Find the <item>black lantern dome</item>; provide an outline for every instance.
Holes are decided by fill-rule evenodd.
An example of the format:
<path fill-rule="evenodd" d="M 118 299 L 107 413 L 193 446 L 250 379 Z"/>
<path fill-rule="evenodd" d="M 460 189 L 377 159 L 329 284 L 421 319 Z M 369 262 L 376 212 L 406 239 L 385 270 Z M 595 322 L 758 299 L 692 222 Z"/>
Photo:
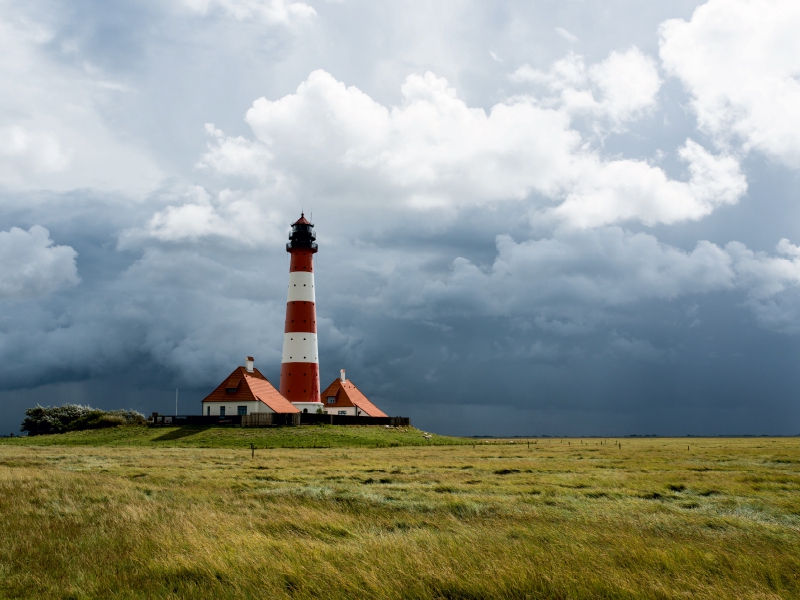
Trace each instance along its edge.
<path fill-rule="evenodd" d="M 316 235 L 313 229 L 314 225 L 304 217 L 302 212 L 301 217 L 296 222 L 292 224 L 292 230 L 289 236 L 289 242 L 286 247 L 287 253 L 294 249 L 310 249 L 312 253 L 317 253 L 318 247 L 316 241 Z"/>

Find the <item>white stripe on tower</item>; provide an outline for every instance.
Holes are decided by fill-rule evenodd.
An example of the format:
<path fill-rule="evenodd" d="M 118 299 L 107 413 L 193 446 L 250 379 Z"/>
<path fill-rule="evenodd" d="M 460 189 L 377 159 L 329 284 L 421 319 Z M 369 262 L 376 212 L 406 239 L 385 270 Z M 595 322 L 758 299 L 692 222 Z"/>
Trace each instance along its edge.
<path fill-rule="evenodd" d="M 304 272 L 290 272 L 287 301 L 288 302 L 298 301 L 315 302 L 314 283 L 314 277 L 313 272 Z"/>
<path fill-rule="evenodd" d="M 294 332 L 284 333 L 284 339 L 282 363 L 318 363 L 318 356 L 317 335 L 312 333 Z"/>

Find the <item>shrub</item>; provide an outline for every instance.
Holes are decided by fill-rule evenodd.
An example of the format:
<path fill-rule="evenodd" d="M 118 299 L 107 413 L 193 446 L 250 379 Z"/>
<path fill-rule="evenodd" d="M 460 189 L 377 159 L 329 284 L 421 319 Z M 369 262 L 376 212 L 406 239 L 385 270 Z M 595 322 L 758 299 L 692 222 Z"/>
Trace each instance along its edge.
<path fill-rule="evenodd" d="M 113 427 L 126 424 L 125 419 L 120 416 L 110 414 L 100 410 L 94 410 L 85 414 L 76 420 L 69 424 L 68 430 L 72 431 Z"/>
<path fill-rule="evenodd" d="M 46 407 L 38 406 L 26 410 L 25 417 L 21 425 L 20 430 L 31 435 L 54 434 L 87 429 L 93 429 L 123 425 L 140 425 L 146 422 L 144 415 L 132 410 L 121 410 L 105 411 L 87 406 L 72 404 L 65 404 L 59 407 Z"/>
<path fill-rule="evenodd" d="M 133 410 L 117 409 L 116 410 L 108 411 L 105 414 L 112 416 L 123 418 L 125 425 L 144 425 L 148 422 L 143 414 Z"/>
<path fill-rule="evenodd" d="M 72 404 L 66 404 L 60 407 L 42 407 L 38 405 L 34 408 L 26 410 L 26 416 L 21 425 L 20 430 L 26 432 L 30 435 L 61 433 L 67 431 L 70 424 L 84 416 L 91 409 L 87 406 Z"/>

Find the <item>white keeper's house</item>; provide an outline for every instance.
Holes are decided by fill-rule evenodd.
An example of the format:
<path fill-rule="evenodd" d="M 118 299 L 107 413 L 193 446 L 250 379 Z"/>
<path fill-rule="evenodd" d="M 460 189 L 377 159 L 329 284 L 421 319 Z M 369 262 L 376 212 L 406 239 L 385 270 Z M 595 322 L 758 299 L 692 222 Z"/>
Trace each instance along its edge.
<path fill-rule="evenodd" d="M 344 368 L 340 372 L 340 378 L 331 383 L 321 394 L 321 401 L 324 405 L 324 409 L 328 414 L 362 416 L 377 417 L 384 417 L 388 416 L 365 397 L 363 393 L 350 381 L 346 379 Z"/>
<path fill-rule="evenodd" d="M 244 367 L 238 367 L 210 394 L 202 402 L 202 414 L 208 416 L 220 416 L 243 415 L 258 413 L 297 413 L 301 411 L 285 398 L 254 365 L 253 357 L 248 356 Z"/>

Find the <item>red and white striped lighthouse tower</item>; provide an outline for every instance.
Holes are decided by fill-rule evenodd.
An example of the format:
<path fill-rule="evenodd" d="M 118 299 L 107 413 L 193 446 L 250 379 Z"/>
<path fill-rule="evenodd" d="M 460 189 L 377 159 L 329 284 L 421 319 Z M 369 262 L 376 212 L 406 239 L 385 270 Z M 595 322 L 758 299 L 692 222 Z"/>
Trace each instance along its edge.
<path fill-rule="evenodd" d="M 323 406 L 320 400 L 320 389 L 313 264 L 313 256 L 318 250 L 313 226 L 301 212 L 301 217 L 293 224 L 286 249 L 291 256 L 280 384 L 280 393 L 303 412 L 315 412 Z"/>

